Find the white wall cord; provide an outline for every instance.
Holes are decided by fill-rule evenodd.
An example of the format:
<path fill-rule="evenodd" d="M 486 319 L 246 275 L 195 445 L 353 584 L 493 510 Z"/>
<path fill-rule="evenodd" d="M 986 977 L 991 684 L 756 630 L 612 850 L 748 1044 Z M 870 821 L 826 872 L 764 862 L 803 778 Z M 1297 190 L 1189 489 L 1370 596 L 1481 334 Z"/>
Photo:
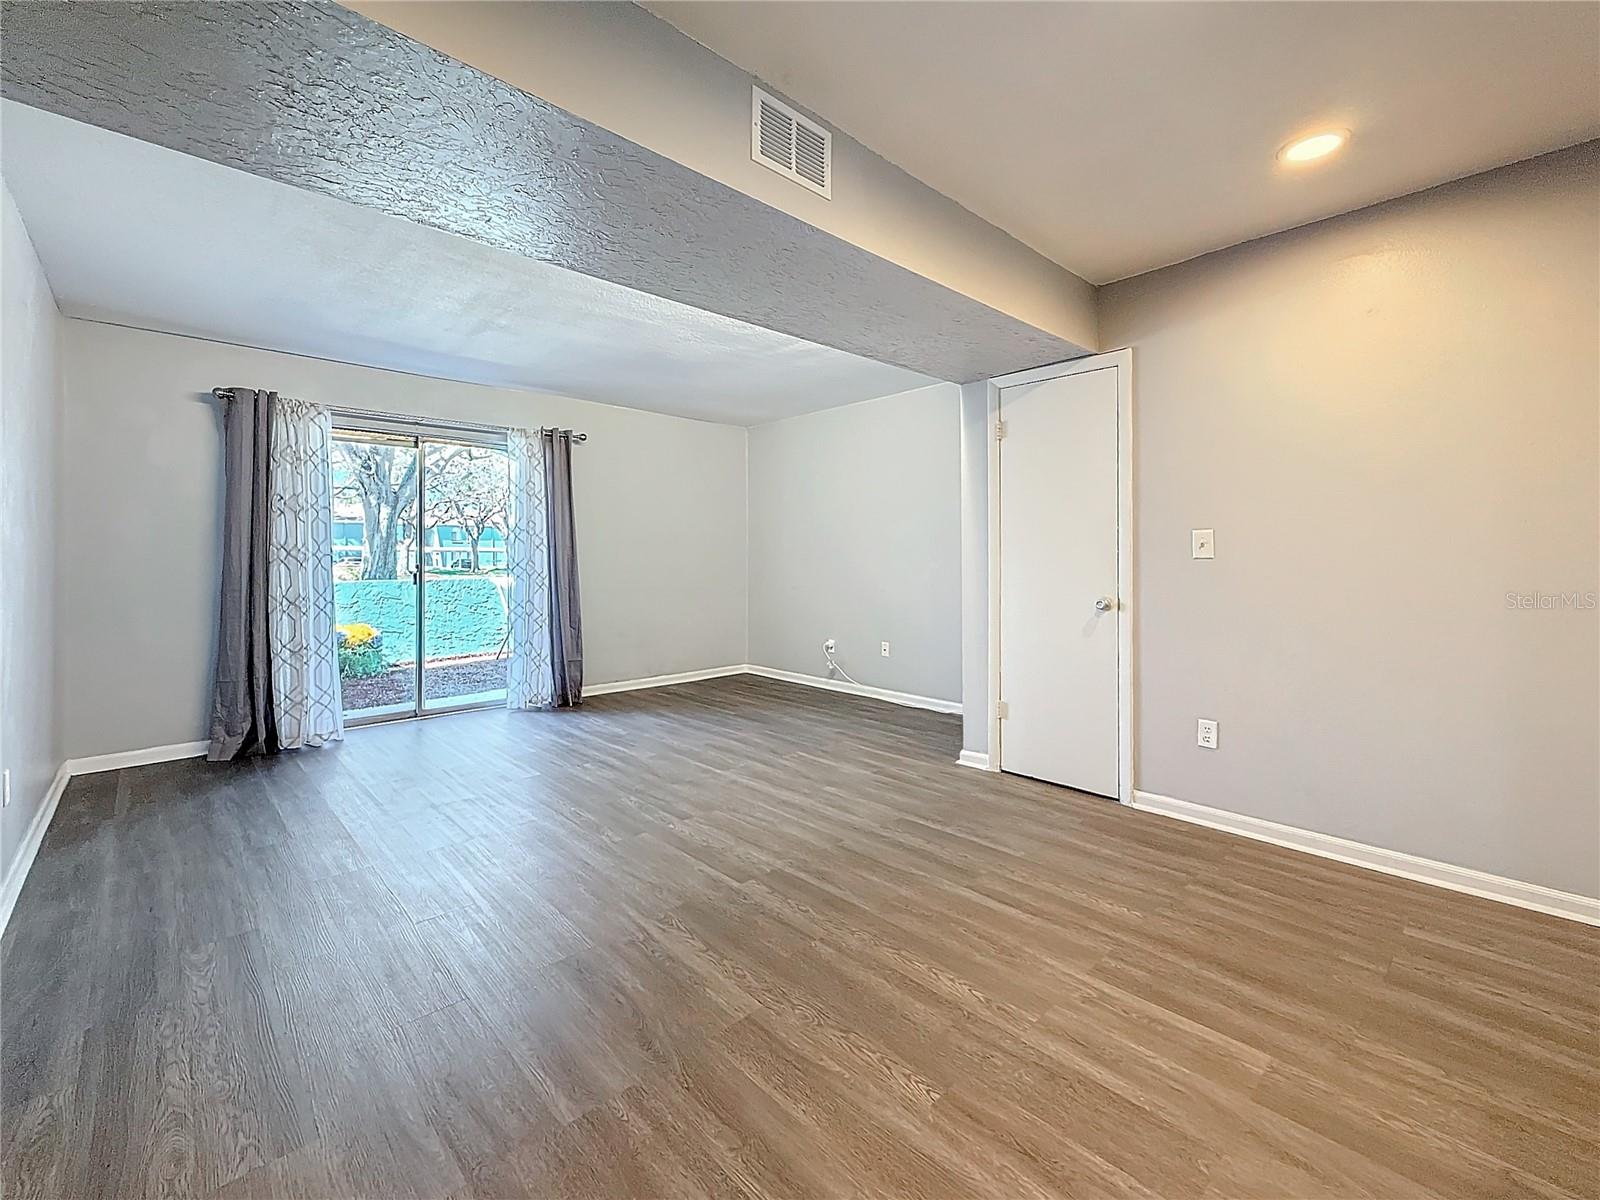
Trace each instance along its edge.
<path fill-rule="evenodd" d="M 836 672 L 849 682 L 858 686 L 865 686 L 855 679 L 838 664 L 834 657 L 835 643 L 834 639 L 827 639 L 821 644 L 830 673 Z"/>

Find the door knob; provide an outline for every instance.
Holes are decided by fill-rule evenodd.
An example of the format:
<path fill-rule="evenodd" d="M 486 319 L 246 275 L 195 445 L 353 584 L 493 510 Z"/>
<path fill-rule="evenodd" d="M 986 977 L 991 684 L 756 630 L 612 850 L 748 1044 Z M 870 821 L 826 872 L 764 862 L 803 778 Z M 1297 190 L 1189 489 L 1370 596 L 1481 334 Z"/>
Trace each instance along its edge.
<path fill-rule="evenodd" d="M 1114 600 L 1109 597 L 1101 597 L 1096 600 L 1094 606 L 1097 611 L 1103 612 L 1111 610 L 1114 606 Z"/>

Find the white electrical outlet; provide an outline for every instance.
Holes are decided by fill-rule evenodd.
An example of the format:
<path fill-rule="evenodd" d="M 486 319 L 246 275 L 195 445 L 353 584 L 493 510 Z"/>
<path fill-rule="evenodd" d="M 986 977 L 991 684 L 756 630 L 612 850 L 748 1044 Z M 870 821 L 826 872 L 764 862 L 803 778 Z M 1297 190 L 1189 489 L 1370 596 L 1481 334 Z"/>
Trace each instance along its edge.
<path fill-rule="evenodd" d="M 885 658 L 890 657 L 890 644 L 887 640 L 880 643 L 880 655 Z"/>
<path fill-rule="evenodd" d="M 1214 559 L 1214 530 L 1208 529 L 1192 529 L 1191 534 L 1193 559 Z"/>
<path fill-rule="evenodd" d="M 1211 749 L 1218 749 L 1218 721 L 1200 718 L 1197 722 L 1197 743 L 1199 747 Z"/>
<path fill-rule="evenodd" d="M 11 802 L 11 770 L 8 768 L 0 773 L 0 779 L 3 779 L 3 783 L 0 783 L 0 790 L 3 790 L 3 803 L 0 803 L 0 807 L 8 807 Z"/>

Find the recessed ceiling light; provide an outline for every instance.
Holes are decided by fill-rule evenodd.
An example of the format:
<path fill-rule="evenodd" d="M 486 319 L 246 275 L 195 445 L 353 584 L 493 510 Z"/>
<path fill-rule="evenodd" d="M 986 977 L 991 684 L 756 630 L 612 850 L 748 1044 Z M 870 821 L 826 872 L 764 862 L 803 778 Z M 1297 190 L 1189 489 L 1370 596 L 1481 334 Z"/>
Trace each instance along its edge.
<path fill-rule="evenodd" d="M 1290 164 L 1300 164 L 1323 158 L 1343 147 L 1350 137 L 1347 130 L 1321 132 L 1294 140 L 1280 150 L 1277 157 L 1282 162 Z"/>

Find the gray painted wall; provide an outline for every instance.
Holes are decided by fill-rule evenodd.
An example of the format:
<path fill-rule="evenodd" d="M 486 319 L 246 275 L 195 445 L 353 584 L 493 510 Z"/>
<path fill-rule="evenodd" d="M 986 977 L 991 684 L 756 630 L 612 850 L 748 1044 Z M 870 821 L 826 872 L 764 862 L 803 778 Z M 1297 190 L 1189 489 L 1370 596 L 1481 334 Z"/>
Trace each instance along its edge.
<path fill-rule="evenodd" d="M 827 673 L 819 644 L 834 637 L 840 664 L 863 684 L 951 702 L 961 698 L 961 532 L 959 388 L 943 384 L 752 428 L 749 432 L 750 647 L 752 663 L 817 677 Z M 880 657 L 879 642 L 891 642 L 891 657 Z"/>
<path fill-rule="evenodd" d="M 58 540 L 55 501 L 60 392 L 59 334 L 62 321 L 36 255 L 9 192 L 0 181 L 0 764 L 12 771 L 12 804 L 0 813 L 0 880 L 8 877 L 18 849 L 43 802 L 59 764 L 54 725 L 55 699 L 51 654 L 56 616 L 55 579 Z"/>
<path fill-rule="evenodd" d="M 589 683 L 598 683 L 742 663 L 746 660 L 745 432 L 738 428 L 561 398 L 438 380 L 67 319 L 62 528 L 70 533 L 62 563 L 57 647 L 64 755 L 77 757 L 199 740 L 205 734 L 217 598 L 220 527 L 220 413 L 205 394 L 215 385 L 267 386 L 309 400 L 449 419 L 522 425 L 559 424 L 589 432 L 573 469 Z"/>
<path fill-rule="evenodd" d="M 1134 347 L 1137 477 L 1137 782 L 1140 789 L 1587 895 L 1600 895 L 1599 612 L 1508 608 L 1507 593 L 1600 591 L 1600 273 L 1600 143 L 1593 143 L 1200 259 L 1101 290 L 1105 345 Z M 1215 527 L 1216 560 L 1190 560 L 1189 529 Z M 1220 749 L 1196 748 L 1196 717 L 1219 719 Z"/>

